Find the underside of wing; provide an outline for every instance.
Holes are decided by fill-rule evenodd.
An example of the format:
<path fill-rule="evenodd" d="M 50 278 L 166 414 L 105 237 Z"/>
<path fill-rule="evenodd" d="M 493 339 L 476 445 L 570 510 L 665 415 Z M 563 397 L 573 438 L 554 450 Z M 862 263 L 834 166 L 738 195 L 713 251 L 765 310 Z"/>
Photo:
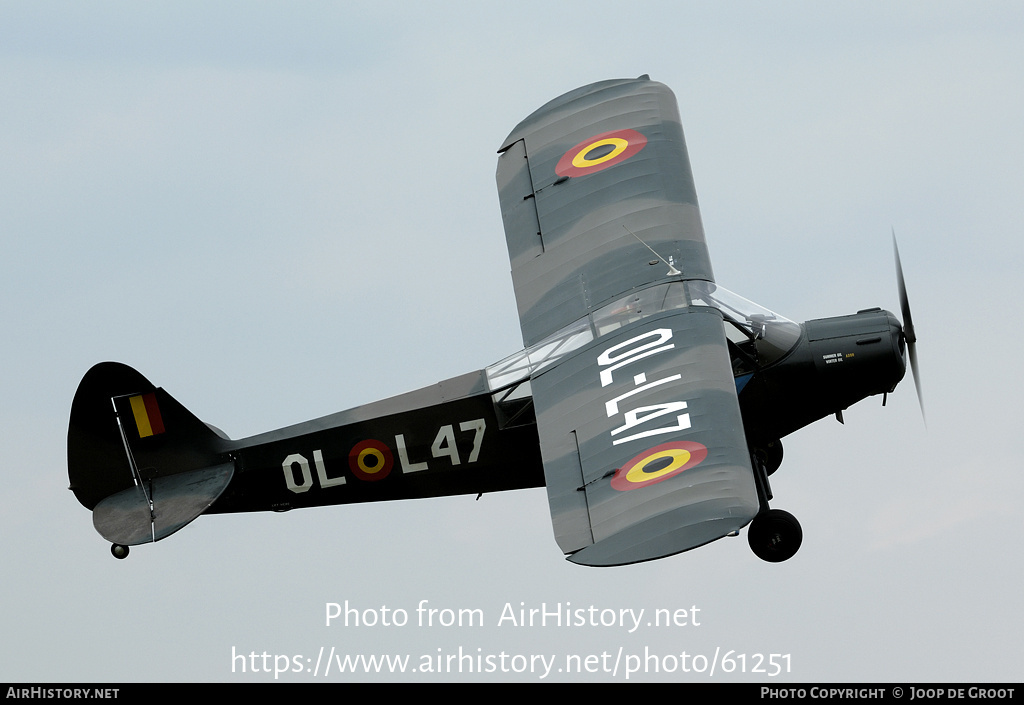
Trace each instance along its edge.
<path fill-rule="evenodd" d="M 585 315 L 587 311 L 635 288 L 667 278 L 673 270 L 687 278 L 713 279 L 676 101 L 670 89 L 643 76 L 639 79 L 604 81 L 572 91 L 540 108 L 516 127 L 502 145 L 497 172 L 498 189 L 525 345 L 529 346 Z"/>
<path fill-rule="evenodd" d="M 758 512 L 759 502 L 732 373 L 722 314 L 691 295 L 689 284 L 712 282 L 713 277 L 675 97 L 666 86 L 644 78 L 606 81 L 579 88 L 543 106 L 515 128 L 501 147 L 497 180 L 536 413 L 545 476 L 556 540 L 573 562 L 589 565 L 618 565 L 664 557 L 699 546 L 743 528 Z"/>
<path fill-rule="evenodd" d="M 571 561 L 588 565 L 619 565 L 660 558 L 697 547 L 742 528 L 758 513 L 758 501 L 730 365 L 722 320 L 717 311 L 695 306 L 659 314 L 599 338 L 569 358 L 538 374 L 532 381 L 546 481 L 556 539 Z"/>

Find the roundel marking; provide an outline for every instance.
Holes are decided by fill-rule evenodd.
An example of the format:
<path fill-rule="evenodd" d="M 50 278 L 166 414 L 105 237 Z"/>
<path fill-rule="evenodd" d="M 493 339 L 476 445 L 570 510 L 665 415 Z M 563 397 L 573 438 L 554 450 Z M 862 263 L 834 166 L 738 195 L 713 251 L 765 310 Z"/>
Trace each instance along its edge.
<path fill-rule="evenodd" d="M 699 443 L 690 441 L 681 441 L 662 444 L 643 451 L 617 470 L 611 481 L 611 486 L 618 491 L 627 491 L 658 483 L 697 465 L 705 459 L 708 452 L 705 446 Z"/>
<path fill-rule="evenodd" d="M 563 154 L 556 166 L 555 171 L 560 176 L 569 177 L 580 176 L 605 169 L 628 159 L 640 151 L 647 143 L 647 139 L 643 134 L 631 129 L 622 129 L 595 135 L 579 143 Z"/>
<path fill-rule="evenodd" d="M 393 456 L 389 448 L 383 443 L 373 439 L 369 439 L 356 444 L 351 450 L 348 456 L 349 467 L 358 478 L 365 481 L 376 481 L 381 480 L 388 476 L 394 464 Z"/>

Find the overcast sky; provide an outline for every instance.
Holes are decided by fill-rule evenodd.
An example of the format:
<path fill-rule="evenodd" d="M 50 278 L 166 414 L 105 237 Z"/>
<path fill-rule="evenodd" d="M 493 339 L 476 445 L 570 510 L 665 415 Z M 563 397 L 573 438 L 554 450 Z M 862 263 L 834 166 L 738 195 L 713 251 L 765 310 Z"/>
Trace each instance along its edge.
<path fill-rule="evenodd" d="M 1012 313 L 1021 300 L 1024 167 L 1024 6 L 1017 2 L 927 2 L 128 3 L 4 2 L 0 4 L 0 286 L 3 331 L 0 449 L 7 461 L 0 526 L 0 681 L 273 681 L 231 654 L 285 655 L 288 668 L 324 653 L 409 656 L 416 673 L 328 676 L 332 680 L 625 680 L 626 656 L 656 655 L 671 672 L 632 673 L 631 681 L 1020 681 L 1022 482 L 1020 446 L 1023 332 Z M 889 229 L 896 228 L 917 330 L 928 424 L 925 429 L 909 378 L 882 407 L 877 397 L 788 437 L 772 504 L 799 517 L 805 538 L 797 557 L 776 566 L 756 559 L 741 536 L 662 561 L 615 569 L 580 568 L 565 561 L 553 538 L 544 490 L 262 514 L 202 517 L 180 533 L 116 561 L 67 486 L 66 433 L 71 400 L 82 374 L 102 359 L 128 363 L 235 439 L 414 389 L 495 362 L 522 346 L 494 181 L 497 147 L 519 121 L 545 102 L 582 84 L 645 73 L 673 88 L 678 98 L 716 277 L 727 288 L 798 321 L 879 306 L 899 311 Z M 516 626 L 499 620 L 505 606 L 644 611 L 643 626 Z M 406 626 L 325 626 L 325 604 L 346 602 L 362 610 L 406 610 Z M 497 673 L 427 673 L 421 662 L 460 651 L 493 660 Z M 424 600 L 434 609 L 479 609 L 483 626 L 420 627 L 415 609 Z M 622 657 L 615 672 L 559 673 L 568 657 Z M 654 609 L 686 610 L 686 626 L 647 627 Z M 771 654 L 787 655 L 779 676 L 750 672 Z M 290 682 L 325 680 L 305 670 L 277 677 Z M 532 655 L 557 660 L 547 677 Z M 746 658 L 727 674 L 721 655 Z"/>

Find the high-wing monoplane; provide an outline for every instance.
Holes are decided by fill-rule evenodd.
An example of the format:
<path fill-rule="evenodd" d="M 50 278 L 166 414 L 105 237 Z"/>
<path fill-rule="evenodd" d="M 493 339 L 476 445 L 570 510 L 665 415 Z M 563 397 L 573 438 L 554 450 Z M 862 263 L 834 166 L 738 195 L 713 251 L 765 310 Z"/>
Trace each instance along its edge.
<path fill-rule="evenodd" d="M 676 101 L 668 87 L 644 77 L 585 85 L 549 102 L 520 123 L 498 149 L 497 185 L 525 349 L 490 366 L 410 393 L 246 439 L 231 440 L 127 365 L 107 361 L 88 370 L 73 399 L 68 436 L 69 486 L 120 559 L 130 546 L 163 540 L 202 514 L 284 510 L 327 505 L 546 487 L 557 544 L 573 563 L 598 566 L 620 565 L 670 556 L 746 529 L 751 548 L 766 561 L 784 561 L 798 550 L 803 534 L 792 514 L 770 507 L 769 477 L 782 463 L 782 437 L 867 397 L 891 392 L 905 374 L 905 353 L 914 366 L 914 333 L 897 252 L 896 259 L 904 325 L 889 311 L 868 308 L 852 315 L 794 323 L 719 286 L 714 280 Z"/>

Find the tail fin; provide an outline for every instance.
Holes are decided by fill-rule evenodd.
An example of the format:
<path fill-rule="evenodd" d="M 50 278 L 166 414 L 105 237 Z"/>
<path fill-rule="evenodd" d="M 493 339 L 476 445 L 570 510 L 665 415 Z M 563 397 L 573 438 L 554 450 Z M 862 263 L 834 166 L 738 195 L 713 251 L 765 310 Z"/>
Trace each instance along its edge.
<path fill-rule="evenodd" d="M 94 512 L 94 524 L 101 535 L 116 544 L 131 545 L 159 540 L 189 523 L 213 503 L 230 482 L 234 467 L 228 453 L 229 441 L 224 436 L 198 419 L 161 388 L 157 388 L 134 369 L 120 363 L 104 362 L 91 368 L 80 383 L 72 405 L 68 435 L 68 464 L 70 487 L 83 505 Z"/>

